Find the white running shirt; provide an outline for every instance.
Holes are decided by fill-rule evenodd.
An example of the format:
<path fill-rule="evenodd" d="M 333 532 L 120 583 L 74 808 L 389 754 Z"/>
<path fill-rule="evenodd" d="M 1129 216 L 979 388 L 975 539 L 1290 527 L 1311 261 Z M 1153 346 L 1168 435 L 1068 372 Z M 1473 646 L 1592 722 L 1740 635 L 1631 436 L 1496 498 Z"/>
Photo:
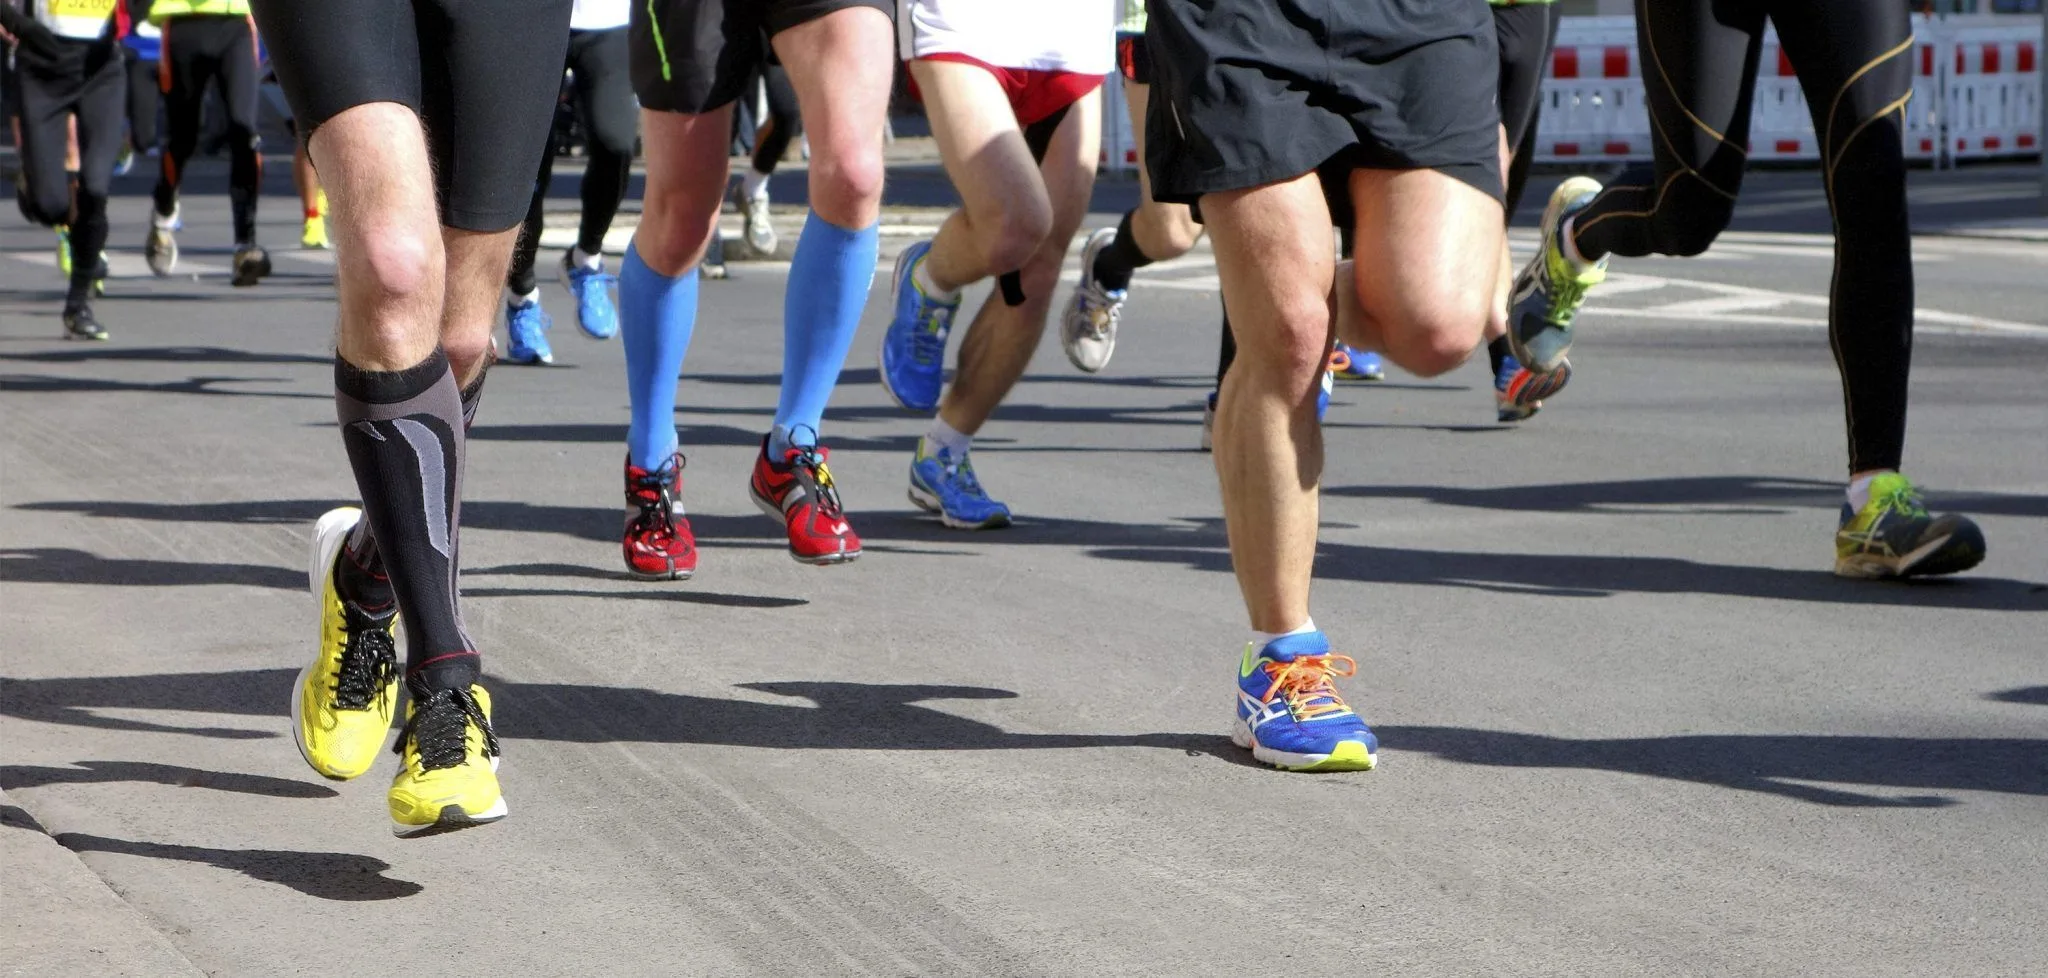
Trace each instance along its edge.
<path fill-rule="evenodd" d="M 1114 38 L 1117 0 L 899 0 L 898 22 L 901 57 L 908 60 L 944 53 L 961 54 L 994 67 L 1103 75 L 1115 70 Z"/>
<path fill-rule="evenodd" d="M 631 0 L 574 0 L 574 4 L 570 26 L 572 30 L 608 30 L 629 26 Z"/>

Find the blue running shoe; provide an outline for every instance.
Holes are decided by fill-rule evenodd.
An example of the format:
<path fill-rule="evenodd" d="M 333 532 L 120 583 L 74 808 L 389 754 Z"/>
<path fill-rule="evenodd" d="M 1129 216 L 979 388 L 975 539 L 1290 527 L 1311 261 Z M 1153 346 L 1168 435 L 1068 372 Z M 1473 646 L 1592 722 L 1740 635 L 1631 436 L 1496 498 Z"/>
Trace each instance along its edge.
<path fill-rule="evenodd" d="M 1505 356 L 1494 379 L 1498 422 L 1507 423 L 1528 419 L 1540 410 L 1544 400 L 1562 390 L 1571 377 L 1571 367 L 1568 360 L 1560 360 L 1556 368 L 1547 374 L 1539 374 L 1524 367 L 1511 355 Z"/>
<path fill-rule="evenodd" d="M 603 272 L 602 266 L 592 269 L 572 262 L 570 252 L 565 252 L 559 269 L 562 282 L 575 298 L 577 303 L 577 325 L 589 338 L 602 340 L 616 336 L 619 328 L 617 311 L 612 291 L 617 281 L 616 277 Z"/>
<path fill-rule="evenodd" d="M 510 344 L 506 360 L 517 365 L 551 364 L 553 360 L 551 348 L 546 337 L 546 332 L 551 326 L 551 319 L 537 300 L 520 303 L 508 303 L 506 315 Z"/>
<path fill-rule="evenodd" d="M 990 529 L 1008 526 L 1011 521 L 1010 510 L 1005 504 L 992 500 L 979 483 L 968 457 L 964 454 L 956 460 L 945 448 L 932 451 L 926 439 L 921 439 L 910 472 L 909 499 L 923 510 L 938 514 L 944 526 L 957 529 Z"/>
<path fill-rule="evenodd" d="M 1334 373 L 1327 369 L 1322 376 L 1320 389 L 1318 395 L 1316 417 L 1319 424 L 1323 422 L 1334 390 Z"/>
<path fill-rule="evenodd" d="M 1376 764 L 1377 739 L 1362 718 L 1348 706 L 1331 683 L 1332 676 L 1353 676 L 1357 664 L 1350 657 L 1331 654 L 1327 637 L 1319 631 L 1279 637 L 1261 649 L 1248 642 L 1242 657 L 1233 740 L 1240 747 L 1248 748 L 1259 762 L 1290 771 L 1332 771 L 1371 770 Z"/>
<path fill-rule="evenodd" d="M 898 404 L 909 410 L 928 413 L 936 409 L 943 388 L 945 351 L 952 321 L 961 300 L 941 301 L 926 296 L 914 280 L 913 269 L 930 251 L 930 241 L 910 245 L 897 259 L 893 277 L 892 296 L 895 314 L 883 337 L 880 358 L 880 378 L 885 389 Z"/>
<path fill-rule="evenodd" d="M 1357 350 L 1340 342 L 1336 344 L 1331 357 L 1330 368 L 1338 381 L 1380 381 L 1385 379 L 1385 370 L 1381 357 L 1375 353 Z"/>

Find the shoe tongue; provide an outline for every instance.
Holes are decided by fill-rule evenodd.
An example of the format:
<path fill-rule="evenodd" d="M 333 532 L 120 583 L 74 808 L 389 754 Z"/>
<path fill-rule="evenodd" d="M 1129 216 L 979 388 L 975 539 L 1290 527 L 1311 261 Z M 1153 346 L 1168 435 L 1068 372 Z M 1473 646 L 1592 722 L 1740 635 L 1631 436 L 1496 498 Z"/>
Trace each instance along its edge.
<path fill-rule="evenodd" d="M 1281 636 L 1268 643 L 1263 650 L 1264 657 L 1275 661 L 1288 662 L 1302 655 L 1326 655 L 1331 651 L 1327 636 L 1319 631 L 1303 633 Z"/>

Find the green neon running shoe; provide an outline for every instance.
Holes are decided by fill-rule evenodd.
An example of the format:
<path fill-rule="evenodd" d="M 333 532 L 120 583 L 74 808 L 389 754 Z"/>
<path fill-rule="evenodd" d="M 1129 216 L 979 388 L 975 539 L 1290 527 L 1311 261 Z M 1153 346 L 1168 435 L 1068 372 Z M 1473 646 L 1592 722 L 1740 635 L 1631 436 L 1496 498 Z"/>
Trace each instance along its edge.
<path fill-rule="evenodd" d="M 1581 176 L 1567 179 L 1551 194 L 1540 225 L 1542 243 L 1538 252 L 1518 275 L 1510 298 L 1508 340 L 1517 360 L 1534 373 L 1547 374 L 1564 366 L 1571 343 L 1573 321 L 1589 289 L 1606 278 L 1607 257 L 1585 266 L 1570 260 L 1563 251 L 1560 231 L 1564 220 L 1586 207 L 1603 188 L 1596 180 Z"/>
<path fill-rule="evenodd" d="M 1885 473 L 1872 480 L 1868 504 L 1854 512 L 1845 502 L 1836 538 L 1837 559 L 1834 571 L 1838 576 L 1863 579 L 1881 579 L 1950 574 L 1970 569 L 1983 561 L 1987 548 L 1981 529 L 1966 517 L 1950 514 L 1936 516 L 1928 513 L 1920 490 L 1901 473 Z"/>

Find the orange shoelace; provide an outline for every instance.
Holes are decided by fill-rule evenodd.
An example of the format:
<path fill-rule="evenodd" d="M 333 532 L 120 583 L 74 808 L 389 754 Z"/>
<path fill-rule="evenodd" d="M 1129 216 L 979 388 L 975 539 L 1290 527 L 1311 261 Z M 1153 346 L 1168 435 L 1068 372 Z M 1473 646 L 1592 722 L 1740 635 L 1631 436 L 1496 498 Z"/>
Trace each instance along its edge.
<path fill-rule="evenodd" d="M 1356 662 L 1352 657 L 1336 654 L 1322 655 L 1301 655 L 1286 663 L 1267 661 L 1263 668 L 1273 683 L 1261 702 L 1268 703 L 1283 696 L 1296 721 L 1304 722 L 1350 709 L 1331 683 L 1331 677 L 1350 677 L 1356 673 Z"/>
<path fill-rule="evenodd" d="M 1343 373 L 1348 371 L 1352 362 L 1348 353 L 1341 349 L 1333 349 L 1330 355 L 1327 368 L 1334 373 Z"/>

